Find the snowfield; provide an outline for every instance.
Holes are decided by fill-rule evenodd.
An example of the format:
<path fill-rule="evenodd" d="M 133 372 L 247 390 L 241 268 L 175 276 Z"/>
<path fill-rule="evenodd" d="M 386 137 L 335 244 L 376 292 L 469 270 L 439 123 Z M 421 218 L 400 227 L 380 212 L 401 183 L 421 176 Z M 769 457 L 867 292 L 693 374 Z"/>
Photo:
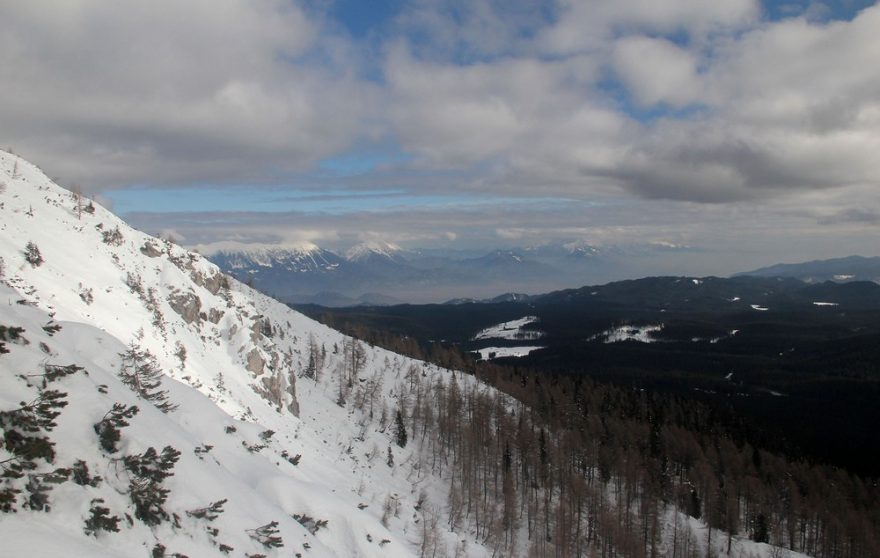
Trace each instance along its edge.
<path fill-rule="evenodd" d="M 635 341 L 643 343 L 653 343 L 657 341 L 652 334 L 663 330 L 663 324 L 649 324 L 647 325 L 623 325 L 611 328 L 588 339 L 589 340 L 601 340 L 605 343 L 613 343 L 627 341 Z"/>
<path fill-rule="evenodd" d="M 537 322 L 538 318 L 535 316 L 528 316 L 518 319 L 500 323 L 482 330 L 475 335 L 472 340 L 502 339 L 509 340 L 535 340 L 540 338 L 545 334 L 540 331 L 523 329 L 525 325 Z"/>
<path fill-rule="evenodd" d="M 521 346 L 519 347 L 490 347 L 482 348 L 474 352 L 479 354 L 480 358 L 484 360 L 509 357 L 524 357 L 536 350 L 545 348 L 541 346 Z"/>

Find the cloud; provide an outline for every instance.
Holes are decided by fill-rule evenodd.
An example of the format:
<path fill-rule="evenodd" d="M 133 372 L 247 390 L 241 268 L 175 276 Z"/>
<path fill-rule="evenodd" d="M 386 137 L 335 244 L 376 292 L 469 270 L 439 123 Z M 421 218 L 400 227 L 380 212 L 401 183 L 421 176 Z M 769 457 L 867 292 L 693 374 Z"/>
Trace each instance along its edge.
<path fill-rule="evenodd" d="M 284 183 L 323 196 L 355 191 L 363 200 L 391 191 L 424 198 L 478 193 L 493 203 L 387 211 L 313 216 L 305 212 L 156 215 L 130 215 L 144 229 L 174 228 L 193 246 L 220 242 L 279 244 L 306 241 L 345 247 L 366 235 L 407 245 L 454 243 L 477 245 L 568 237 L 608 243 L 649 239 L 738 250 L 741 244 L 791 246 L 821 243 L 817 229 L 839 244 L 845 232 L 869 239 L 880 178 L 880 73 L 872 70 L 880 56 L 880 5 L 874 4 L 849 18 L 831 22 L 818 4 L 771 21 L 756 0 L 724 0 L 696 3 L 686 0 L 561 0 L 544 4 L 526 0 L 413 0 L 364 40 L 342 28 L 320 1 L 301 4 L 279 0 L 162 0 L 134 5 L 105 0 L 9 3 L 0 22 L 0 125 L 6 143 L 43 166 L 65 184 L 80 183 L 87 192 L 120 187 L 234 185 L 247 194 L 270 184 L 281 199 Z M 330 161 L 357 161 L 361 149 L 381 145 L 391 164 L 364 167 L 352 176 L 322 171 Z M 749 229 L 735 240 L 720 227 Z"/>
<path fill-rule="evenodd" d="M 87 186 L 190 181 L 268 180 L 275 174 L 305 169 L 315 161 L 342 149 L 364 133 L 366 120 L 373 88 L 356 80 L 349 68 L 336 66 L 326 59 L 310 60 L 330 51 L 339 40 L 291 3 L 273 0 L 199 0 L 184 3 L 167 0 L 133 4 L 102 0 L 67 0 L 63 2 L 8 4 L 0 21 L 0 78 L 5 83 L 0 93 L 0 120 L 6 137 L 25 155 L 45 163 L 52 173 Z"/>
<path fill-rule="evenodd" d="M 671 34 L 682 32 L 700 39 L 710 33 L 738 30 L 756 21 L 760 13 L 760 6 L 756 0 L 719 0 L 711 2 L 694 2 L 687 0 L 669 0 L 661 2 L 650 0 L 569 0 L 561 2 L 555 25 L 542 32 L 540 41 L 544 51 L 558 55 L 578 52 L 602 50 L 609 40 L 622 33 Z"/>
<path fill-rule="evenodd" d="M 649 106 L 664 102 L 674 107 L 682 107 L 697 100 L 699 96 L 700 85 L 697 73 L 697 59 L 693 54 L 669 41 L 650 37 L 639 36 L 623 38 L 617 41 L 613 47 L 612 64 L 628 90 L 642 106 Z"/>
<path fill-rule="evenodd" d="M 822 218 L 818 221 L 822 224 L 834 225 L 835 224 L 853 224 L 880 225 L 880 214 L 877 210 L 861 208 L 850 208 Z"/>

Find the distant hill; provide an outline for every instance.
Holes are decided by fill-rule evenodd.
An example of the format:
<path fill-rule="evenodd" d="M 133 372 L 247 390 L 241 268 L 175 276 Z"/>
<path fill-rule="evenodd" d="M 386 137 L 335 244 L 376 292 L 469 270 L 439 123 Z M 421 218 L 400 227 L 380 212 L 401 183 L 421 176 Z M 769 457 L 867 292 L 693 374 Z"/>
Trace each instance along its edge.
<path fill-rule="evenodd" d="M 794 278 L 810 283 L 820 283 L 826 281 L 844 282 L 855 281 L 869 281 L 880 282 L 880 257 L 866 257 L 853 255 L 847 257 L 813 261 L 791 264 L 778 264 L 757 269 L 752 271 L 739 273 L 733 276 L 783 277 Z"/>

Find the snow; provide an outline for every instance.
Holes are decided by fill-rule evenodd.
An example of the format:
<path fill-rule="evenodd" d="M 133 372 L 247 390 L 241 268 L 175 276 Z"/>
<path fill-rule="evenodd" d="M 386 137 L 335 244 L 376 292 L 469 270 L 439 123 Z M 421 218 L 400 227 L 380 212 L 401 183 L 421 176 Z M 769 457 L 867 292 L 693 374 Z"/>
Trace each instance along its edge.
<path fill-rule="evenodd" d="M 486 360 L 497 358 L 514 357 L 524 357 L 536 350 L 545 348 L 541 346 L 519 346 L 517 347 L 486 347 L 473 352 L 479 353 L 481 359 Z"/>
<path fill-rule="evenodd" d="M 611 328 L 588 339 L 591 340 L 601 340 L 605 343 L 611 343 L 627 341 L 635 341 L 645 343 L 652 343 L 658 341 L 651 335 L 663 329 L 663 324 L 633 325 L 626 324 Z"/>
<path fill-rule="evenodd" d="M 369 241 L 354 246 L 347 251 L 345 255 L 346 259 L 350 261 L 359 261 L 372 256 L 376 255 L 388 258 L 392 258 L 401 250 L 400 246 L 392 243 L 380 241 Z"/>
<path fill-rule="evenodd" d="M 538 318 L 535 316 L 526 316 L 518 319 L 500 323 L 484 329 L 477 333 L 471 340 L 499 339 L 512 340 L 533 340 L 541 338 L 545 333 L 535 330 L 526 330 L 522 328 L 526 325 L 537 322 Z"/>
<path fill-rule="evenodd" d="M 768 311 L 769 309 L 770 308 L 766 307 L 756 304 L 753 304 L 749 306 L 756 311 Z"/>
<path fill-rule="evenodd" d="M 447 481 L 417 468 L 422 451 L 414 441 L 405 448 L 394 447 L 394 467 L 385 465 L 385 450 L 392 444 L 390 429 L 382 428 L 363 411 L 337 405 L 334 370 L 342 366 L 341 348 L 348 338 L 231 279 L 224 279 L 217 268 L 199 255 L 134 230 L 100 206 L 78 215 L 75 196 L 51 182 L 38 168 L 13 155 L 0 152 L 0 252 L 3 274 L 0 278 L 0 325 L 25 327 L 28 345 L 5 344 L 11 352 L 0 357 L 0 411 L 15 408 L 36 393 L 17 374 L 39 372 L 44 364 L 77 364 L 86 370 L 56 382 L 69 396 L 53 436 L 57 454 L 53 469 L 82 459 L 105 480 L 96 488 L 67 482 L 52 489 L 52 513 L 25 510 L 0 516 L 0 537 L 5 555 L 145 556 L 158 540 L 171 551 L 192 556 L 221 556 L 203 521 L 187 516 L 186 511 L 226 498 L 225 512 L 211 525 L 220 530 L 216 540 L 235 547 L 234 556 L 262 552 L 271 556 L 292 555 L 309 545 L 311 556 L 418 556 L 421 513 L 416 508 L 420 490 L 425 490 L 430 507 L 443 508 L 450 489 Z M 92 498 L 102 498 L 115 516 L 133 512 L 126 490 L 127 473 L 116 457 L 170 445 L 182 454 L 165 486 L 171 490 L 166 509 L 182 518 L 180 527 L 120 523 L 120 532 L 85 536 L 82 526 Z M 166 415 L 138 397 L 117 379 L 120 355 L 132 341 L 154 354 L 166 376 L 162 385 L 179 409 Z M 378 405 L 394 409 L 399 395 L 406 395 L 403 373 L 415 366 L 426 382 L 449 381 L 452 372 L 376 348 L 365 346 L 366 362 L 360 376 L 382 382 Z M 117 402 L 138 406 L 140 411 L 123 430 L 118 454 L 109 457 L 99 446 L 92 426 Z M 441 520 L 439 536 L 451 553 L 465 546 L 464 556 L 488 556 L 486 549 L 467 532 L 449 532 Z M 285 548 L 267 551 L 244 531 L 276 520 Z M 326 349 L 326 364 L 317 382 L 300 375 L 307 365 L 310 339 Z M 305 513 L 329 523 L 314 535 L 291 517 Z M 45 262 L 34 267 L 25 260 L 24 249 L 28 241 L 37 245 Z M 391 496 L 399 500 L 400 514 L 381 523 L 383 503 Z M 276 432 L 262 450 L 251 452 L 245 446 L 264 444 L 259 435 L 269 429 Z M 190 309 L 171 305 L 175 296 L 199 303 Z M 52 320 L 62 328 L 52 336 L 41 328 Z M 122 235 L 118 243 L 103 241 L 116 228 Z M 457 375 L 462 387 L 477 383 L 471 376 Z M 206 444 L 214 447 L 201 457 L 194 450 Z M 283 457 L 301 455 L 296 466 Z M 0 448 L 0 462 L 10 455 Z"/>
<path fill-rule="evenodd" d="M 839 305 L 839 303 L 829 302 L 822 302 L 814 301 L 812 304 L 816 306 L 823 307 L 834 307 Z"/>
<path fill-rule="evenodd" d="M 837 281 L 845 281 L 853 279 L 856 275 L 848 274 L 837 274 L 833 276 L 833 279 Z"/>

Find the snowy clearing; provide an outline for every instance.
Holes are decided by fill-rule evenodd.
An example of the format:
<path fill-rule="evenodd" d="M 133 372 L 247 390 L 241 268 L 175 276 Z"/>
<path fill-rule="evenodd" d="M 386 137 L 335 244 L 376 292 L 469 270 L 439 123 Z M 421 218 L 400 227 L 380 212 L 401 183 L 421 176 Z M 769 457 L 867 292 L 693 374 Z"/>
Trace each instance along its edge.
<path fill-rule="evenodd" d="M 541 338 L 544 334 L 543 332 L 534 330 L 523 330 L 524 326 L 538 321 L 537 316 L 528 316 L 518 319 L 497 324 L 482 330 L 475 335 L 472 340 L 500 339 L 511 340 L 533 340 Z"/>

